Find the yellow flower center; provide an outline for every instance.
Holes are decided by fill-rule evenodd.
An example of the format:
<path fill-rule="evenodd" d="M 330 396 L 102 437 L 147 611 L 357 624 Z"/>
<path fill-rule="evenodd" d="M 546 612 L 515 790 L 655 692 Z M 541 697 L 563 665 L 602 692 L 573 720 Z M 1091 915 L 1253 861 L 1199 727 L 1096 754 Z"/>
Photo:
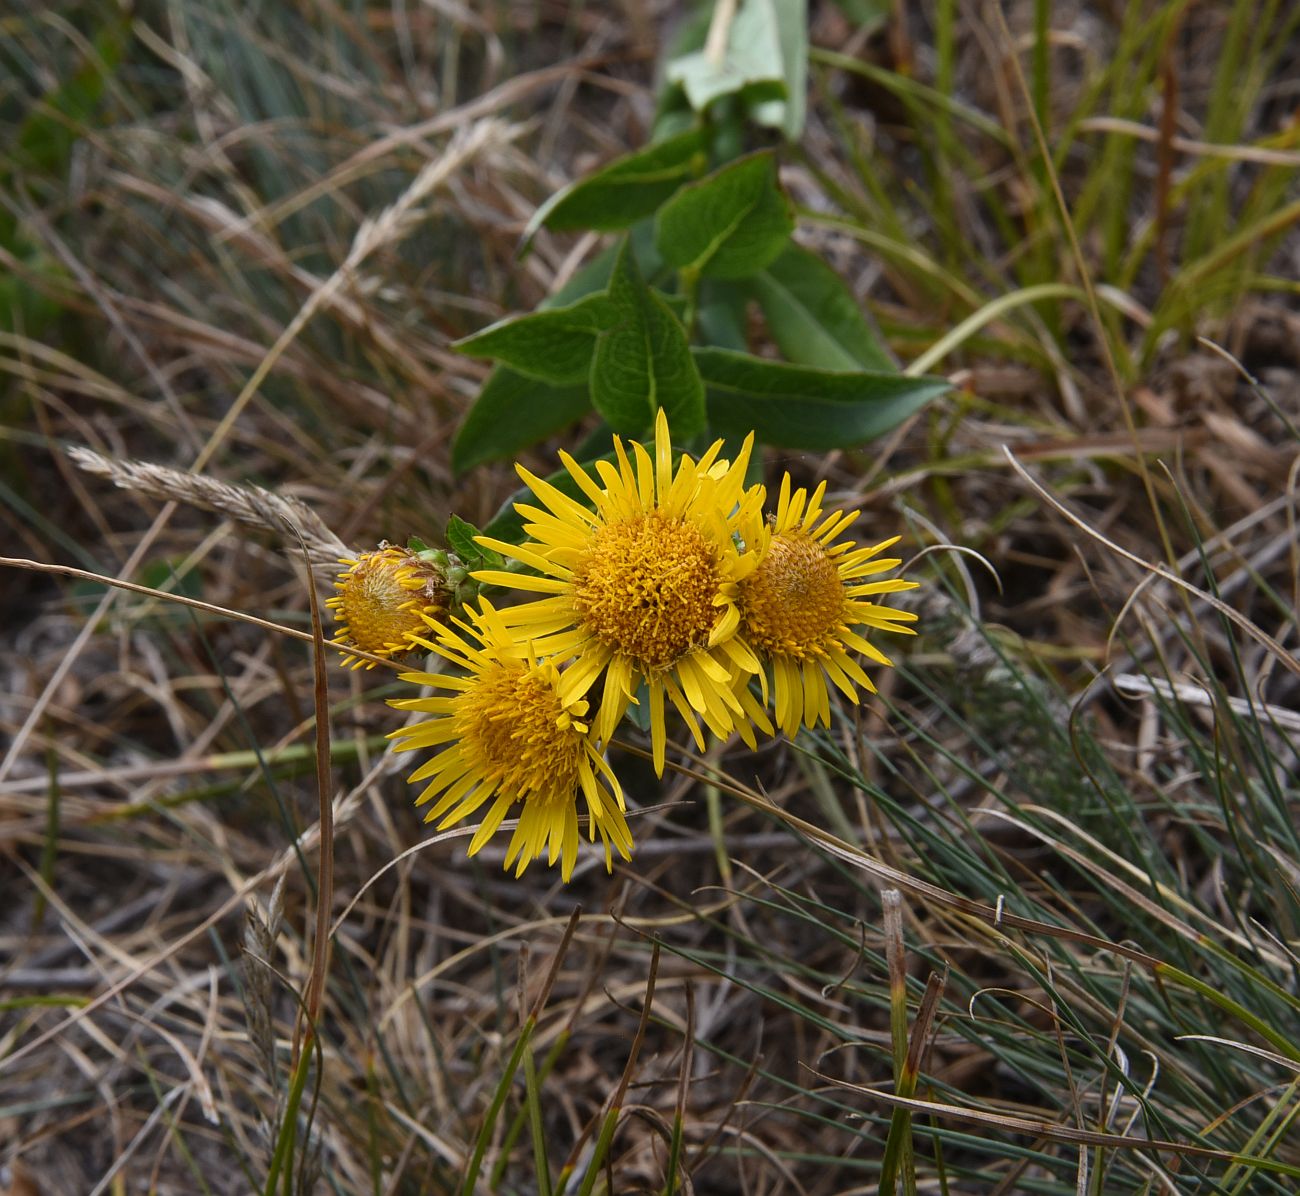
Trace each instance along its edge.
<path fill-rule="evenodd" d="M 845 589 L 835 565 L 819 542 L 807 533 L 799 530 L 774 536 L 764 560 L 741 586 L 739 602 L 745 638 L 756 649 L 767 656 L 786 656 L 801 660 L 824 655 L 824 643 L 842 622 L 846 604 Z"/>
<path fill-rule="evenodd" d="M 574 570 L 574 605 L 585 629 L 647 670 L 668 669 L 690 650 L 705 645 L 720 612 L 714 601 L 719 592 L 719 565 L 717 553 L 694 523 L 653 511 L 622 522 L 607 525 L 596 531 Z"/>
<path fill-rule="evenodd" d="M 481 775 L 494 789 L 515 794 L 520 799 L 558 795 L 570 801 L 578 783 L 585 742 L 556 693 L 552 672 L 516 661 L 493 662 L 458 701 L 455 717 L 467 775 Z"/>
<path fill-rule="evenodd" d="M 349 644 L 374 653 L 383 653 L 404 644 L 407 633 L 424 631 L 424 626 L 419 613 L 426 605 L 419 592 L 424 587 L 413 569 L 380 552 L 363 557 L 339 582 L 339 594 L 329 603 L 336 609 L 336 618 L 346 629 L 346 639 Z"/>

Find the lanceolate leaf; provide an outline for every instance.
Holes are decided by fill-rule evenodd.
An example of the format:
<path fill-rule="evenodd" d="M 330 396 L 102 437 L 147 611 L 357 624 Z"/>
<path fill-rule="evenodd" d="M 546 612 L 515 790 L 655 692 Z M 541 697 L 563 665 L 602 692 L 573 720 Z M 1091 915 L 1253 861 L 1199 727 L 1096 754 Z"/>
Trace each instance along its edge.
<path fill-rule="evenodd" d="M 768 151 L 745 157 L 684 188 L 660 210 L 656 222 L 656 242 L 666 262 L 679 269 L 720 278 L 740 278 L 758 273 L 782 252 L 794 227 L 793 212 L 777 181 L 775 157 Z"/>
<path fill-rule="evenodd" d="M 808 17 L 806 0 L 747 0 L 746 10 L 753 9 L 757 15 L 761 10 L 763 23 L 774 28 L 778 71 L 784 84 L 785 98 L 781 100 L 769 100 L 752 104 L 750 114 L 758 124 L 780 128 L 788 141 L 797 141 L 802 132 L 805 117 L 808 61 Z"/>
<path fill-rule="evenodd" d="M 869 370 L 892 371 L 895 367 L 866 321 L 852 293 L 832 268 L 817 256 L 791 242 L 773 262 L 746 283 L 763 311 L 770 332 L 786 358 L 795 363 L 836 370 Z"/>
<path fill-rule="evenodd" d="M 723 349 L 699 348 L 692 351 L 706 387 L 711 431 L 720 435 L 743 435 L 753 429 L 760 440 L 780 446 L 811 451 L 827 451 L 863 443 L 892 429 L 950 386 L 944 379 L 932 377 L 913 378 L 895 373 L 831 371 L 773 361 Z"/>
<path fill-rule="evenodd" d="M 592 403 L 615 431 L 627 435 L 640 435 L 648 428 L 658 407 L 665 408 L 675 437 L 683 441 L 703 431 L 705 420 L 703 388 L 681 323 L 664 301 L 646 286 L 626 241 L 614 270 L 607 295 L 617 312 L 617 324 L 598 339 L 589 382 Z"/>
<path fill-rule="evenodd" d="M 558 230 L 591 229 L 606 231 L 623 229 L 650 215 L 704 164 L 705 133 L 695 128 L 618 159 L 592 174 L 576 181 L 555 195 L 538 209 L 525 231 L 525 241 L 530 240 L 540 226 Z"/>
<path fill-rule="evenodd" d="M 456 350 L 467 355 L 494 359 L 523 374 L 554 384 L 575 384 L 585 380 L 589 372 L 598 334 L 611 326 L 617 318 L 616 309 L 602 292 L 588 296 L 566 307 L 551 308 L 501 321 L 452 345 Z"/>
<path fill-rule="evenodd" d="M 453 470 L 460 474 L 477 464 L 510 456 L 563 428 L 579 418 L 591 408 L 586 385 L 558 387 L 529 378 L 499 365 L 488 378 L 453 441 L 451 457 Z"/>
<path fill-rule="evenodd" d="M 743 283 L 723 280 L 705 280 L 700 287 L 697 314 L 697 325 L 701 340 L 709 345 L 743 351 L 748 347 L 747 330 L 746 326 L 748 297 Z"/>

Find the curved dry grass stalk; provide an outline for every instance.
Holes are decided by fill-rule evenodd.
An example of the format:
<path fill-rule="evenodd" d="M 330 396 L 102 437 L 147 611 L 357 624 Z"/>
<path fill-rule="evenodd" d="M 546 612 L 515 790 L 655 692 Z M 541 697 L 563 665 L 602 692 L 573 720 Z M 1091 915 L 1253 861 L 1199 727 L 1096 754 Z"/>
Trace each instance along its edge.
<path fill-rule="evenodd" d="M 1292 1169 L 1263 1157 L 1251 1157 L 1189 1143 L 1156 1138 L 1145 1138 L 1095 1132 L 1041 1119 L 1019 1117 L 999 1112 L 917 1099 L 836 1079 L 814 1071 L 818 1079 L 863 1096 L 917 1112 L 993 1126 L 1009 1132 L 1029 1135 L 1057 1141 L 1110 1149 L 1126 1149 L 1174 1154 L 1227 1161 L 1247 1161 L 1261 1169 L 1289 1174 Z"/>
<path fill-rule="evenodd" d="M 1272 636 L 1260 629 L 1254 622 L 1213 595 L 1173 573 L 1165 566 L 1148 561 L 1124 548 L 1094 528 L 1072 511 L 1045 487 L 1033 478 L 1017 459 L 1009 447 L 1004 445 L 1003 453 L 1017 474 L 1038 494 L 1075 527 L 1116 554 L 1146 570 L 1151 577 L 1158 577 L 1192 595 L 1231 622 L 1270 653 L 1285 668 L 1300 677 L 1300 663 Z M 1114 623 L 1117 629 L 1123 619 L 1123 611 Z"/>

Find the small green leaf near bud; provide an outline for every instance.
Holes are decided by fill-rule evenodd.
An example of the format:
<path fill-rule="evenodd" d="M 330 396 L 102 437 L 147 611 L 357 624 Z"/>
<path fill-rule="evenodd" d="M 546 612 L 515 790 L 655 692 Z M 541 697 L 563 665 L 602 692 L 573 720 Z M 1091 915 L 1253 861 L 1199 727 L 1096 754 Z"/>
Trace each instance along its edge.
<path fill-rule="evenodd" d="M 450 547 L 462 561 L 472 562 L 482 556 L 484 550 L 475 543 L 475 537 L 480 534 L 479 530 L 467 521 L 454 514 L 449 518 L 446 530 L 446 538 Z"/>

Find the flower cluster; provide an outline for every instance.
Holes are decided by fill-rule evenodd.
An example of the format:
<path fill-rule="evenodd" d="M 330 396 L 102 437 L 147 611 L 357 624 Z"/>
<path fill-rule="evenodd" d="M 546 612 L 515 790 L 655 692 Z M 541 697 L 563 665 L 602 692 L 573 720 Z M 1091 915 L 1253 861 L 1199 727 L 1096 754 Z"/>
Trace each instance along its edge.
<path fill-rule="evenodd" d="M 402 699 L 392 704 L 434 716 L 395 733 L 400 749 L 439 749 L 410 779 L 428 782 L 417 801 L 432 804 L 426 818 L 445 828 L 488 806 L 468 850 L 477 852 L 516 804 L 523 805 L 505 860 L 519 871 L 544 852 L 568 880 L 577 858 L 579 798 L 586 804 L 590 839 L 601 838 L 608 868 L 615 850 L 626 859 L 632 847 L 621 790 L 603 752 L 630 706 L 646 703 L 655 770 L 663 775 L 670 704 L 703 750 L 705 729 L 722 740 L 736 732 L 753 747 L 757 733 L 791 735 L 830 721 L 830 685 L 856 704 L 859 689 L 875 690 L 857 655 L 884 666 L 892 662 L 865 634 L 874 631 L 912 633 L 913 615 L 874 600 L 917 583 L 882 576 L 902 563 L 882 555 L 899 537 L 863 548 L 841 538 L 858 512 L 823 511 L 824 484 L 810 494 L 782 479 L 775 513 L 766 513 L 764 487 L 746 484 L 752 436 L 733 460 L 721 460 L 718 440 L 697 461 L 684 454 L 675 465 L 664 411 L 656 417 L 653 457 L 641 444 L 614 440 L 614 460 L 595 462 L 594 475 L 565 453 L 560 456 L 584 503 L 519 467 L 537 503 L 517 505 L 528 539 L 517 545 L 480 537 L 479 544 L 532 572 L 485 569 L 472 574 L 477 582 L 533 593 L 532 600 L 499 609 L 484 601 L 463 620 L 421 610 L 422 631 L 407 638 L 457 667 L 458 675 L 415 672 L 404 679 L 448 692 L 443 696 Z"/>

